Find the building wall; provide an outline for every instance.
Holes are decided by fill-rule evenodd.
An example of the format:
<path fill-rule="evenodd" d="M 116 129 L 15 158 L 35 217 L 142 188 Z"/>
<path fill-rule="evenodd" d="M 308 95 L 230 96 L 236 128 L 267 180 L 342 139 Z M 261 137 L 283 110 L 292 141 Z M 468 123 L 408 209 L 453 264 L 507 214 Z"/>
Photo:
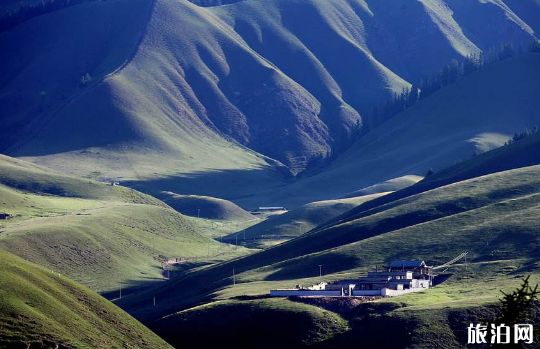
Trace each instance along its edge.
<path fill-rule="evenodd" d="M 381 290 L 353 290 L 353 293 L 352 291 L 353 296 L 374 296 L 381 295 Z"/>
<path fill-rule="evenodd" d="M 404 294 L 426 290 L 425 288 L 415 288 L 400 290 L 396 290 L 385 288 L 382 291 L 381 289 L 381 294 L 383 297 L 387 297 L 398 296 Z"/>
<path fill-rule="evenodd" d="M 270 292 L 270 296 L 341 296 L 341 291 L 336 291 L 314 290 L 296 290 L 292 289 L 290 290 L 271 290 Z"/>

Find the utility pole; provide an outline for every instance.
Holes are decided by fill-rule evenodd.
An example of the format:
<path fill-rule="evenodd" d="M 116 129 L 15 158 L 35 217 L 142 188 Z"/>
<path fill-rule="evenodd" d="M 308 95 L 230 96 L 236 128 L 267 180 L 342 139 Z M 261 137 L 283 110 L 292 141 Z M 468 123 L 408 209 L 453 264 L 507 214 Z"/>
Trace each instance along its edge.
<path fill-rule="evenodd" d="M 119 299 L 123 298 L 122 297 L 122 288 L 120 288 L 119 293 Z"/>
<path fill-rule="evenodd" d="M 243 240 L 246 240 L 246 231 L 244 228 L 243 233 Z"/>
<path fill-rule="evenodd" d="M 320 275 L 318 276 L 322 277 L 322 265 L 319 265 L 319 273 Z"/>
<path fill-rule="evenodd" d="M 196 217 L 200 218 L 200 209 L 198 209 L 198 216 Z"/>
<path fill-rule="evenodd" d="M 156 304 L 156 298 L 154 294 L 153 299 L 153 305 L 155 308 Z"/>

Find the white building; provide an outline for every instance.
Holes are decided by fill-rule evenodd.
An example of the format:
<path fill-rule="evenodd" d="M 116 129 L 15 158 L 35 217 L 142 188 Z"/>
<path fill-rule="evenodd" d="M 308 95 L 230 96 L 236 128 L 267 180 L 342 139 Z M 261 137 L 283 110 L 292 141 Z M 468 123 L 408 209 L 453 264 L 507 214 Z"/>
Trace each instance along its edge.
<path fill-rule="evenodd" d="M 429 289 L 432 285 L 433 276 L 432 267 L 427 266 L 423 261 L 393 261 L 381 270 L 370 271 L 367 276 L 356 279 L 339 280 L 328 284 L 322 283 L 307 288 L 303 288 L 298 286 L 294 289 L 270 290 L 270 296 L 384 296 L 392 296 Z"/>

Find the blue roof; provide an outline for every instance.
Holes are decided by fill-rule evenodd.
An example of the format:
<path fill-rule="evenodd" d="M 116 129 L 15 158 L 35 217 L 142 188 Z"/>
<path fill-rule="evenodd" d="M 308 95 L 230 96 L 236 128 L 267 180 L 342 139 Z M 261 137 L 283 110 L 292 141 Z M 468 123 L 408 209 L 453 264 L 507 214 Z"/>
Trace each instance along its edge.
<path fill-rule="evenodd" d="M 403 268 L 401 267 L 410 268 L 415 268 L 425 266 L 425 265 L 424 261 L 411 261 L 401 260 L 397 260 L 395 261 L 391 261 L 390 264 L 390 268 Z"/>

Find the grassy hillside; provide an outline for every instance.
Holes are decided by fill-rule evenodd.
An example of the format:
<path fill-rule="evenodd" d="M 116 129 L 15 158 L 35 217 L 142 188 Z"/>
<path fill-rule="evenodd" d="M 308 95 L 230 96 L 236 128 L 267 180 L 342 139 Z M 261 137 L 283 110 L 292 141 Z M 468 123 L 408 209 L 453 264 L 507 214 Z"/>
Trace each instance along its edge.
<path fill-rule="evenodd" d="M 0 80 L 0 102 L 3 106 L 0 119 L 4 121 L 0 137 L 3 152 L 72 174 L 106 180 L 128 181 L 142 189 L 157 192 L 165 190 L 186 194 L 208 195 L 256 206 L 259 190 L 269 188 L 273 191 L 284 184 L 283 173 L 300 171 L 312 155 L 325 154 L 344 139 L 370 108 L 456 58 L 505 42 L 527 45 L 535 35 L 526 22 L 536 23 L 538 15 L 521 5 L 503 6 L 501 2 L 478 2 L 471 16 L 457 16 L 469 8 L 455 1 L 330 1 L 244 1 L 221 6 L 203 8 L 185 1 L 139 1 L 115 0 L 85 3 L 36 17 L 0 35 L 0 62 L 5 72 Z M 375 183 L 375 176 L 366 176 L 334 192 L 341 195 Z M 501 29 L 492 35 L 481 34 L 475 24 Z M 244 194 L 225 189 L 239 183 L 244 185 Z M 397 175 L 385 171 L 386 179 L 417 172 L 413 170 Z M 300 203 L 324 199 L 331 196 L 319 195 Z M 513 10 L 528 16 L 525 22 Z"/>
<path fill-rule="evenodd" d="M 99 292 L 144 285 L 149 282 L 163 280 L 160 262 L 172 258 L 209 258 L 213 262 L 244 253 L 244 249 L 235 250 L 227 245 L 222 245 L 204 233 L 205 226 L 200 221 L 188 219 L 157 199 L 123 187 L 115 187 L 92 181 L 73 178 L 47 171 L 22 161 L 3 156 L 0 161 L 0 212 L 11 213 L 15 218 L 0 222 L 0 247 L 25 259 L 65 275 Z"/>
<path fill-rule="evenodd" d="M 185 215 L 216 220 L 236 221 L 241 220 L 256 220 L 256 218 L 248 212 L 229 201 L 213 197 L 193 195 L 182 195 L 169 192 L 164 192 L 159 196 L 162 200 L 177 211 Z"/>
<path fill-rule="evenodd" d="M 351 220 L 369 210 L 373 208 L 381 205 L 440 187 L 469 179 L 503 171 L 540 164 L 540 154 L 538 150 L 540 146 L 540 134 L 534 134 L 515 143 L 500 147 L 449 167 L 433 174 L 414 185 L 353 209 L 347 212 L 333 220 L 326 223 L 327 226 L 343 221 Z"/>
<path fill-rule="evenodd" d="M 0 249 L 0 347 L 8 348 L 82 348 L 170 348 L 169 345 L 126 313 L 101 297 L 84 287 L 66 278 L 37 265 L 26 261 Z"/>
<path fill-rule="evenodd" d="M 502 145 L 515 133 L 540 123 L 540 102 L 536 96 L 540 93 L 540 54 L 524 54 L 485 68 L 437 92 L 396 116 L 357 141 L 349 150 L 335 161 L 326 171 L 298 182 L 279 192 L 269 192 L 271 202 L 280 203 L 294 201 L 312 200 L 318 197 L 338 194 L 345 195 L 349 192 L 388 179 L 410 174 L 424 176 L 431 167 L 436 172 L 461 161 L 469 159 L 477 152 L 484 152 Z"/>
<path fill-rule="evenodd" d="M 114 186 L 102 183 L 89 179 L 88 180 L 67 176 L 33 164 L 0 154 L 0 184 L 19 191 L 29 192 L 34 194 L 86 199 L 109 200 L 114 200 L 129 203 L 146 204 L 167 207 L 163 202 L 155 198 L 121 186 Z"/>
<path fill-rule="evenodd" d="M 436 334 L 449 336 L 454 344 L 461 330 L 453 321 L 463 321 L 472 312 L 485 313 L 484 307 L 497 302 L 501 290 L 516 289 L 520 277 L 531 274 L 533 283 L 540 282 L 538 247 L 540 243 L 538 217 L 540 204 L 540 166 L 533 166 L 488 175 L 451 184 L 376 207 L 349 221 L 307 234 L 259 253 L 193 273 L 149 292 L 161 298 L 161 304 L 150 312 L 144 308 L 150 293 L 142 293 L 119 303 L 142 319 L 149 321 L 196 304 L 244 295 L 266 295 L 271 288 L 313 284 L 320 280 L 318 265 L 322 265 L 323 281 L 355 277 L 378 264 L 395 259 L 422 259 L 433 265 L 442 264 L 465 250 L 469 252 L 468 265 L 460 263 L 448 272 L 455 273 L 449 280 L 431 290 L 382 301 L 377 311 L 396 326 L 409 329 L 411 342 L 426 345 L 425 339 Z M 359 326 L 351 334 L 355 342 L 360 341 L 366 334 Z M 369 312 L 358 317 L 359 325 L 369 323 Z M 382 331 L 388 323 L 376 321 L 372 330 Z M 235 269 L 236 287 L 232 286 L 232 268 Z"/>
<path fill-rule="evenodd" d="M 392 179 L 363 188 L 347 194 L 342 198 L 347 198 L 363 196 L 368 195 L 385 192 L 392 192 L 400 190 L 410 186 L 419 182 L 423 177 L 419 176 L 411 175 L 401 177 Z"/>
<path fill-rule="evenodd" d="M 240 244 L 251 247 L 264 248 L 286 241 L 299 236 L 311 230 L 317 226 L 330 220 L 344 213 L 365 202 L 387 194 L 387 192 L 380 193 L 344 199 L 329 200 L 310 203 L 299 207 L 282 214 L 271 216 L 267 219 L 242 231 L 239 231 L 222 238 L 222 241 L 234 243 L 237 237 Z"/>
<path fill-rule="evenodd" d="M 286 348 L 300 348 L 323 342 L 328 339 L 347 330 L 348 325 L 338 314 L 310 305 L 293 302 L 285 299 L 262 299 L 260 300 L 245 300 L 221 301 L 189 309 L 153 323 L 151 327 L 176 348 L 198 346 L 204 347 L 223 346 L 238 348 L 274 348 L 278 346 Z M 208 336 L 208 329 L 212 330 L 212 335 Z"/>

